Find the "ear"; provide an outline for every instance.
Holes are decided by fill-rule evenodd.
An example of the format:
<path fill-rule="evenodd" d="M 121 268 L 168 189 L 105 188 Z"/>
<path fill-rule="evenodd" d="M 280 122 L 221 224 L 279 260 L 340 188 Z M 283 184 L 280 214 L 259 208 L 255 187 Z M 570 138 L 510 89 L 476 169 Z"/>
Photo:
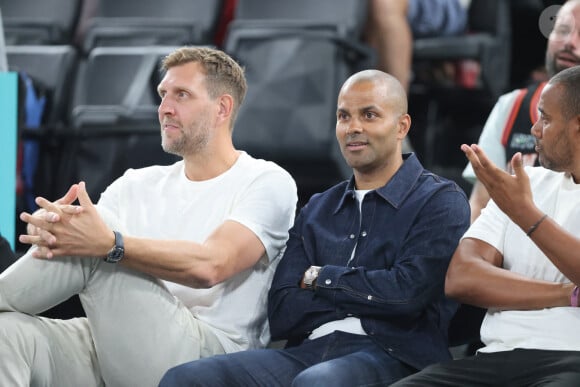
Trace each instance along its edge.
<path fill-rule="evenodd" d="M 409 114 L 404 114 L 399 117 L 398 122 L 398 139 L 402 140 L 407 134 L 411 126 L 411 118 Z"/>
<path fill-rule="evenodd" d="M 219 97 L 218 104 L 218 115 L 221 119 L 226 120 L 230 118 L 232 114 L 234 103 L 233 98 L 231 95 L 227 94 L 223 94 L 223 95 Z"/>

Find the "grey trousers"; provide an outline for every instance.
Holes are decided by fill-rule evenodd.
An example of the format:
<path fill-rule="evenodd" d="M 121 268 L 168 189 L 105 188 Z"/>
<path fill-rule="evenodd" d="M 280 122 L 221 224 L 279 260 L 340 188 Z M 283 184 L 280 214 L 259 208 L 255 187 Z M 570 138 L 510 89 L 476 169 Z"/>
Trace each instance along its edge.
<path fill-rule="evenodd" d="M 71 257 L 43 260 L 32 258 L 31 250 L 0 275 L 0 384 L 8 386 L 101 386 L 156 386 L 166 370 L 176 365 L 210 355 L 224 353 L 224 349 L 215 335 L 207 325 L 200 321 L 155 278 L 125 268 L 117 264 L 109 264 L 100 259 Z M 69 320 L 57 320 L 33 316 L 67 299 L 74 294 L 79 295 L 87 317 Z"/>

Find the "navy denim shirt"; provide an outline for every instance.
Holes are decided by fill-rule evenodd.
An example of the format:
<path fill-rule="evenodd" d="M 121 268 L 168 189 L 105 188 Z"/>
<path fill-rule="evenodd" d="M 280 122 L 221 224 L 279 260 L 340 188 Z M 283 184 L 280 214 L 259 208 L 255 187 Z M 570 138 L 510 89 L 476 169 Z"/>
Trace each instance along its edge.
<path fill-rule="evenodd" d="M 449 359 L 447 333 L 449 322 L 458 304 L 444 297 L 444 281 L 449 262 L 460 238 L 469 226 L 470 210 L 465 193 L 454 183 L 424 169 L 414 154 L 407 154 L 402 166 L 386 185 L 368 193 L 364 198 L 361 212 L 354 191 L 354 178 L 339 184 L 322 193 L 314 195 L 300 212 L 291 230 L 285 253 L 277 269 L 269 294 L 269 321 L 273 339 L 288 339 L 290 345 L 300 343 L 316 328 L 325 323 L 351 316 L 360 318 L 364 331 L 394 357 L 418 369 L 432 363 Z M 322 266 L 314 291 L 301 289 L 299 285 L 304 273 L 310 265 Z M 353 260 L 347 265 L 356 244 L 356 252 Z"/>

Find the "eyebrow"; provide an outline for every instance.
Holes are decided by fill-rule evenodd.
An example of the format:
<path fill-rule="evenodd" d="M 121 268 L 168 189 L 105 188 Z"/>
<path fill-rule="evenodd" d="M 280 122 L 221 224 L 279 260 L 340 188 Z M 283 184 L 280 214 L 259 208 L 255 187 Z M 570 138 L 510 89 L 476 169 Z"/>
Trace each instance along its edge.
<path fill-rule="evenodd" d="M 547 113 L 546 112 L 543 108 L 539 107 L 537 109 L 542 116 L 548 116 L 549 118 L 549 114 Z"/>
<path fill-rule="evenodd" d="M 379 108 L 375 105 L 369 105 L 361 108 L 357 108 L 356 111 L 367 112 L 365 111 L 374 110 L 378 110 Z M 336 113 L 341 112 L 349 112 L 349 110 L 342 108 L 338 108 Z"/>

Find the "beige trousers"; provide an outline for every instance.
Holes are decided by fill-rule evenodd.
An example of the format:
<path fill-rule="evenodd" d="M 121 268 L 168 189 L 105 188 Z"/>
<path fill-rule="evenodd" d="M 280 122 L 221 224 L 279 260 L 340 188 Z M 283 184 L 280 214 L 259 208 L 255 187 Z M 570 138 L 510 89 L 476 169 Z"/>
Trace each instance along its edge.
<path fill-rule="evenodd" d="M 45 386 L 49 387 L 84 386 L 156 386 L 166 370 L 175 365 L 214 354 L 224 353 L 223 347 L 209 327 L 195 318 L 183 304 L 167 291 L 161 282 L 151 277 L 99 259 L 74 257 L 43 260 L 32 258 L 31 250 L 0 275 L 0 386 Z M 88 318 L 57 320 L 33 316 L 67 299 L 78 293 Z"/>

